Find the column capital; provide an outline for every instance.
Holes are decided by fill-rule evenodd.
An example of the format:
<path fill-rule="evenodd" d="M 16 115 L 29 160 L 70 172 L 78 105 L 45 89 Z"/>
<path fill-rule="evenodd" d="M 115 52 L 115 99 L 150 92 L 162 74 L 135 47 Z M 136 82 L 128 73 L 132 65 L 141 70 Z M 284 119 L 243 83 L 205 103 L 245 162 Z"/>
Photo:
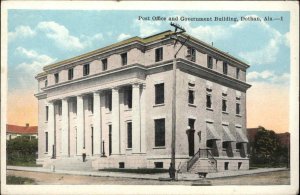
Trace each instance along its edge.
<path fill-rule="evenodd" d="M 120 87 L 118 86 L 115 86 L 111 87 L 112 91 L 119 91 Z"/>
<path fill-rule="evenodd" d="M 95 90 L 91 92 L 95 95 L 96 94 L 100 94 L 102 92 L 99 90 Z"/>
<path fill-rule="evenodd" d="M 139 88 L 140 87 L 140 83 L 133 83 L 132 86 L 134 88 Z"/>

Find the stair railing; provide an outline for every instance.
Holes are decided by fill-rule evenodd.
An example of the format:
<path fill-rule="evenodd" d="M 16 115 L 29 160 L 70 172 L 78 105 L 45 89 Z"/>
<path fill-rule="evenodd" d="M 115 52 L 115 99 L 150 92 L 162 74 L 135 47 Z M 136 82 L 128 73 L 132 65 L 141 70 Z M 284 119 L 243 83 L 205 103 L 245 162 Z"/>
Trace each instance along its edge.
<path fill-rule="evenodd" d="M 200 157 L 200 148 L 195 155 L 190 159 L 187 161 L 187 171 L 191 170 L 190 169 L 194 164 Z"/>
<path fill-rule="evenodd" d="M 210 151 L 210 149 L 207 149 L 207 158 L 213 163 L 210 163 L 213 167 L 215 170 L 216 172 L 217 170 L 217 160 L 215 159 Z"/>

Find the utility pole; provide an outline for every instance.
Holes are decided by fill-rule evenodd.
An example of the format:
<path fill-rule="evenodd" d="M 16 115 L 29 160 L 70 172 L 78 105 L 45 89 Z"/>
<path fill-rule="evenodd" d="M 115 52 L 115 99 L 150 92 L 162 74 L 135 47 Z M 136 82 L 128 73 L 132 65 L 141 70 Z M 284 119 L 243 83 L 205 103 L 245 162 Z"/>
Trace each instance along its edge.
<path fill-rule="evenodd" d="M 172 134 L 171 153 L 171 162 L 174 170 L 176 171 L 175 168 L 175 159 L 176 139 L 176 76 L 177 64 L 176 60 L 178 52 L 179 52 L 182 47 L 186 42 L 189 38 L 189 37 L 183 41 L 179 40 L 178 35 L 183 33 L 186 32 L 184 28 L 176 24 L 173 23 L 169 24 L 175 28 L 174 34 L 173 32 L 170 36 L 170 38 L 175 40 L 173 48 L 174 49 L 173 68 L 173 85 L 172 104 Z M 181 43 L 181 47 L 176 51 L 176 45 L 179 41 Z M 175 174 L 176 173 L 172 174 L 172 180 L 175 180 Z"/>

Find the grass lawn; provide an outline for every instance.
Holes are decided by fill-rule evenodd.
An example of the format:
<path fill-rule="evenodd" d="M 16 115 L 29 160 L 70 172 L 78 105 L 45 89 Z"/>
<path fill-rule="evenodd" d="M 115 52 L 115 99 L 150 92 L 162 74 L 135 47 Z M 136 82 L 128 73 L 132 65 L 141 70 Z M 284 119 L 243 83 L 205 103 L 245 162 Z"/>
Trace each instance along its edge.
<path fill-rule="evenodd" d="M 132 173 L 141 174 L 150 174 L 163 173 L 167 173 L 168 171 L 168 169 L 150 169 L 144 168 L 134 169 L 114 168 L 106 168 L 104 169 L 99 169 L 99 171 L 114 172 Z"/>
<path fill-rule="evenodd" d="M 7 176 L 6 178 L 7 184 L 26 184 L 24 185 L 29 184 L 35 184 L 35 181 L 33 179 L 22 177 L 11 176 Z"/>
<path fill-rule="evenodd" d="M 269 164 L 258 164 L 250 163 L 250 169 L 263 168 L 274 168 L 287 167 L 287 164 L 286 163 L 276 164 L 275 165 Z"/>
<path fill-rule="evenodd" d="M 6 164 L 8 165 L 16 166 L 20 166 L 35 167 L 42 167 L 42 165 L 37 165 L 35 161 L 34 162 L 30 161 L 32 162 L 29 162 L 16 161 L 12 162 Z"/>

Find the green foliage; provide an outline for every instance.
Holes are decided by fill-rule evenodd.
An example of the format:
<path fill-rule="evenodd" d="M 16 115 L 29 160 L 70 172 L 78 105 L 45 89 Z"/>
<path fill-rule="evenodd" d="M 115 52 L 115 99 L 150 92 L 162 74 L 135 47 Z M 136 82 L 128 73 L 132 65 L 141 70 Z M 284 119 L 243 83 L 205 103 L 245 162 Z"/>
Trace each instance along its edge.
<path fill-rule="evenodd" d="M 20 177 L 12 176 L 7 176 L 6 179 L 7 184 L 35 184 L 34 180 L 29 178 Z"/>
<path fill-rule="evenodd" d="M 38 149 L 38 143 L 37 139 L 33 139 L 31 140 L 26 137 L 17 137 L 17 138 L 10 140 L 8 140 L 6 144 L 7 158 L 7 164 L 10 165 L 26 165 L 35 164 L 36 157 L 36 153 Z"/>
<path fill-rule="evenodd" d="M 254 143 L 252 143 L 252 147 L 250 163 L 253 165 L 257 166 L 272 167 L 276 167 L 283 164 L 284 164 L 285 166 L 288 161 L 288 152 L 286 147 L 281 146 L 275 132 L 267 130 L 262 127 L 260 127 L 260 129 L 257 133 L 255 137 Z"/>
<path fill-rule="evenodd" d="M 155 169 L 145 168 L 132 169 L 128 169 L 120 168 L 121 169 L 114 168 L 107 168 L 103 169 L 99 169 L 99 171 L 116 172 L 134 173 L 141 174 L 150 174 L 163 173 L 167 173 L 168 171 L 168 169 L 157 169 L 153 168 Z"/>

